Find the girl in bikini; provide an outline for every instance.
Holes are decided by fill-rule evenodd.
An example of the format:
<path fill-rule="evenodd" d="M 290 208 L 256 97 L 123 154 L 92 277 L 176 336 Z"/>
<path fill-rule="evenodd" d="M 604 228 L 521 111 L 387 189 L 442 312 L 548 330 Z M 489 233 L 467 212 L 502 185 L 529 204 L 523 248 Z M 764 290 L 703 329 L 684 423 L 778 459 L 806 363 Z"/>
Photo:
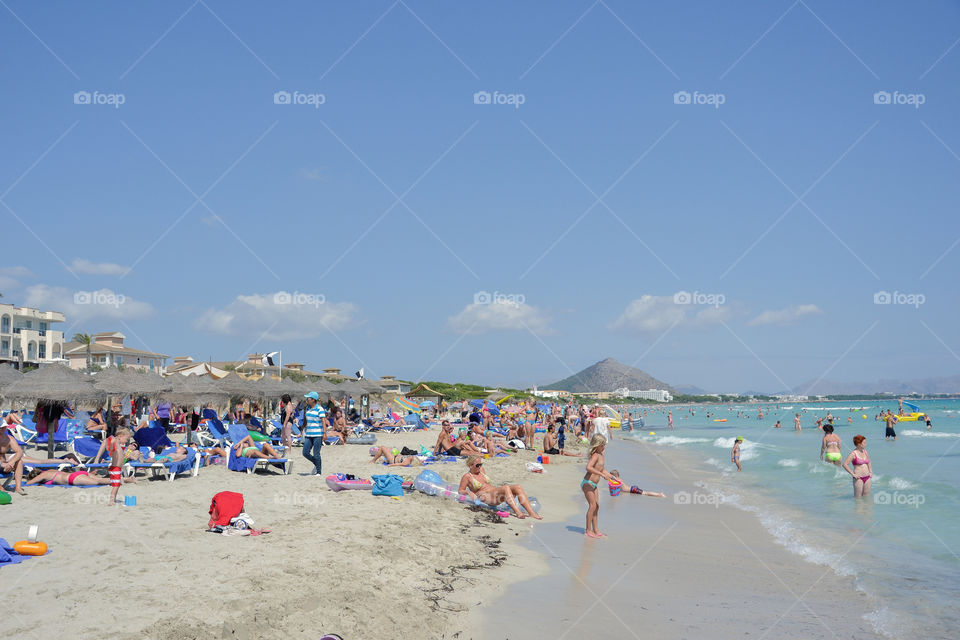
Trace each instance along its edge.
<path fill-rule="evenodd" d="M 868 455 L 865 449 L 865 444 L 866 438 L 859 434 L 853 437 L 855 448 L 847 457 L 844 461 L 842 466 L 853 477 L 853 482 L 854 498 L 868 496 L 870 492 L 872 469 L 872 465 Z"/>
<path fill-rule="evenodd" d="M 525 492 L 520 485 L 504 485 L 497 487 L 493 486 L 487 476 L 482 470 L 484 459 L 479 456 L 469 456 L 466 462 L 469 471 L 462 477 L 458 491 L 462 495 L 467 495 L 491 506 L 505 502 L 517 518 L 522 519 L 528 515 L 539 520 L 543 518 L 534 511 Z M 526 515 L 517 505 L 517 501 L 526 511 Z"/>
<path fill-rule="evenodd" d="M 840 437 L 835 434 L 833 425 L 828 424 L 823 426 L 824 436 L 822 442 L 820 458 L 837 466 L 841 466 L 842 456 L 841 449 L 842 445 Z"/>
<path fill-rule="evenodd" d="M 97 476 L 92 476 L 88 472 L 83 470 L 71 472 L 52 470 L 33 470 L 28 476 L 28 482 L 31 484 L 37 484 L 44 483 L 48 485 L 91 486 L 103 486 L 112 484 L 109 478 Z M 122 478 L 123 483 L 136 483 L 136 479 L 133 477 Z"/>
<path fill-rule="evenodd" d="M 616 481 L 613 475 L 605 470 L 604 454 L 606 443 L 606 438 L 598 434 L 593 436 L 590 442 L 589 457 L 586 467 L 586 473 L 580 485 L 587 502 L 586 523 L 585 536 L 595 538 L 603 538 L 607 535 L 598 531 L 598 514 L 599 510 L 597 482 L 603 479 L 610 481 Z"/>

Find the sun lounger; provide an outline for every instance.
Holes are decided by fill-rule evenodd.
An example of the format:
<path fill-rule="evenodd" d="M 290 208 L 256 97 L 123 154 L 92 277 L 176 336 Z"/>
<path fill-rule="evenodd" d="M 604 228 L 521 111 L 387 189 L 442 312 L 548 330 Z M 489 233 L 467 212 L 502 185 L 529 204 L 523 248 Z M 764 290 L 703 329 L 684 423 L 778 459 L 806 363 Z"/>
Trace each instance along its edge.
<path fill-rule="evenodd" d="M 198 476 L 201 459 L 196 450 L 187 447 L 186 452 L 187 456 L 184 460 L 176 461 L 152 461 L 148 460 L 143 462 L 129 461 L 123 467 L 124 475 L 131 476 L 142 470 L 151 472 L 152 477 L 161 477 L 171 482 L 180 474 L 188 474 L 192 477 Z M 163 450 L 160 455 L 166 455 L 177 450 L 175 446 Z"/>
<path fill-rule="evenodd" d="M 249 458 L 238 455 L 232 444 L 241 440 L 249 434 L 245 425 L 230 425 L 229 432 L 230 445 L 228 463 L 228 469 L 235 471 L 245 471 L 252 474 L 256 469 L 267 469 L 271 467 L 279 467 L 286 476 L 292 472 L 293 461 L 288 458 L 273 459 L 263 458 Z M 263 445 L 258 445 L 259 449 Z"/>

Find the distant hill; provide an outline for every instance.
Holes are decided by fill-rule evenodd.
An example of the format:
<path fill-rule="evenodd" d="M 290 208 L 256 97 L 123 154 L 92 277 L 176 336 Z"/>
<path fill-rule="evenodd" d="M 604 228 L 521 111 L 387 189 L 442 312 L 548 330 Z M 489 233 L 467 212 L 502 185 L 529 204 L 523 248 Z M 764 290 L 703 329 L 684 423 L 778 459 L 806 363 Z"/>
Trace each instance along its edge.
<path fill-rule="evenodd" d="M 674 388 L 677 393 L 689 395 L 707 395 L 709 392 L 701 388 L 694 385 L 678 385 Z"/>
<path fill-rule="evenodd" d="M 664 389 L 675 392 L 673 388 L 642 370 L 622 364 L 611 358 L 607 358 L 569 377 L 554 383 L 540 385 L 542 389 L 563 390 L 575 393 L 612 391 L 618 388 L 626 387 L 631 390 Z"/>
<path fill-rule="evenodd" d="M 887 379 L 881 379 L 875 382 L 840 382 L 825 380 L 817 382 L 812 380 L 793 388 L 790 393 L 806 395 L 846 395 L 887 393 L 900 394 L 918 393 L 923 394 L 941 394 L 960 393 L 960 375 L 946 377 L 928 378 L 909 381 L 902 381 Z"/>

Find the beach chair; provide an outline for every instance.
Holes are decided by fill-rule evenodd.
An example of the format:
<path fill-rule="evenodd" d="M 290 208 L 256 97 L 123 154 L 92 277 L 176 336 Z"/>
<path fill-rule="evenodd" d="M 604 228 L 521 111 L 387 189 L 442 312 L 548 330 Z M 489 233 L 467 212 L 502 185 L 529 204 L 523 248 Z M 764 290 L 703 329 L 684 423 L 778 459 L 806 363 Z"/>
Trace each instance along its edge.
<path fill-rule="evenodd" d="M 69 450 L 86 466 L 87 461 L 92 461 L 98 452 L 102 441 L 91 437 L 77 437 L 69 443 Z M 88 465 L 96 467 L 107 467 L 106 463 L 101 464 L 92 465 Z"/>
<path fill-rule="evenodd" d="M 141 462 L 131 461 L 125 463 L 123 468 L 124 474 L 128 477 L 135 475 L 139 471 L 150 471 L 153 478 L 160 477 L 172 482 L 179 474 L 188 474 L 192 477 L 198 476 L 201 458 L 193 448 L 187 447 L 186 452 L 187 456 L 184 460 L 172 461 Z M 176 445 L 163 450 L 160 455 L 168 454 L 176 450 Z M 140 450 L 144 451 L 145 447 Z"/>
<path fill-rule="evenodd" d="M 272 467 L 277 467 L 281 469 L 284 475 L 288 475 L 292 472 L 293 462 L 290 458 L 275 459 L 255 458 L 249 458 L 238 456 L 232 444 L 240 441 L 249 434 L 245 425 L 233 424 L 228 429 L 228 436 L 231 442 L 229 451 L 228 468 L 233 471 L 244 471 L 251 473 L 258 469 L 268 469 Z"/>
<path fill-rule="evenodd" d="M 8 428 L 9 431 L 14 437 L 20 445 L 25 445 L 32 442 L 38 435 L 37 432 L 24 424 L 18 425 Z"/>
<path fill-rule="evenodd" d="M 199 473 L 200 459 L 196 451 L 191 448 L 187 448 L 187 458 L 183 460 L 170 462 L 166 461 L 146 462 L 128 461 L 123 468 L 125 476 L 131 476 L 142 470 L 151 472 L 151 477 L 161 477 L 172 482 L 178 474 L 188 474 L 195 477 Z M 167 436 L 165 430 L 161 425 L 137 430 L 134 434 L 134 439 L 140 448 L 141 453 L 149 457 L 159 445 L 164 448 L 159 455 L 164 455 L 176 450 L 176 445 Z"/>
<path fill-rule="evenodd" d="M 60 419 L 57 427 L 54 433 L 54 450 L 61 448 L 67 448 L 69 444 L 69 440 L 67 436 L 68 425 L 70 421 L 66 419 Z M 49 433 L 36 435 L 38 436 L 33 439 L 33 443 L 38 449 L 46 447 L 48 443 Z"/>
<path fill-rule="evenodd" d="M 198 430 L 195 434 L 201 446 L 226 446 L 229 440 L 227 430 L 219 419 L 214 415 L 206 419 L 207 433 Z"/>

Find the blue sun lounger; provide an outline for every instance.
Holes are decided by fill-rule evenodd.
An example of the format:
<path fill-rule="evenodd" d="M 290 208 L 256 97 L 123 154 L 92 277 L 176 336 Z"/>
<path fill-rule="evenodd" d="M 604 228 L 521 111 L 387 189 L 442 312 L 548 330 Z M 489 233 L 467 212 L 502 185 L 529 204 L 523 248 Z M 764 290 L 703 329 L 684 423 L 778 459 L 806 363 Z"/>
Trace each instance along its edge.
<path fill-rule="evenodd" d="M 245 471 L 252 474 L 256 469 L 267 469 L 271 467 L 279 467 L 286 476 L 292 472 L 293 461 L 288 458 L 273 459 L 263 458 L 250 458 L 238 456 L 232 444 L 240 441 L 249 434 L 245 425 L 230 425 L 228 435 L 230 442 L 230 446 L 228 462 L 228 469 L 235 471 Z M 262 443 L 254 443 L 258 448 L 262 448 Z"/>

